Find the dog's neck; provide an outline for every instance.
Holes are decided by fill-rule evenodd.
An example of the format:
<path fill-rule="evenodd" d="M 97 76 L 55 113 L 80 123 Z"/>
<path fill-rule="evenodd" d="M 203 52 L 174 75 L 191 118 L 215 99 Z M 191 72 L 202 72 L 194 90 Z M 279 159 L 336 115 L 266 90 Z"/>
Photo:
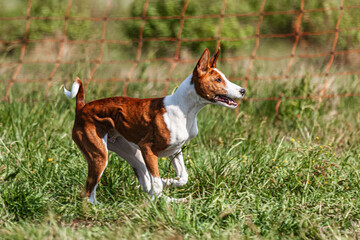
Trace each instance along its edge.
<path fill-rule="evenodd" d="M 192 75 L 192 74 L 186 78 L 177 89 L 173 95 L 166 96 L 165 100 L 165 104 L 169 106 L 172 105 L 178 107 L 182 112 L 185 116 L 192 117 L 196 117 L 197 113 L 205 106 L 210 103 L 210 102 L 202 98 L 198 95 L 196 91 L 193 83 L 191 83 Z"/>

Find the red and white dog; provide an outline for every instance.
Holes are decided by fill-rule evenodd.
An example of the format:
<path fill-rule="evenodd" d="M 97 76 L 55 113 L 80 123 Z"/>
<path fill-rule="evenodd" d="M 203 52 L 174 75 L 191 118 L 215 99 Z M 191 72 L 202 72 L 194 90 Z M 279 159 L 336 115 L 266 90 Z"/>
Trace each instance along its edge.
<path fill-rule="evenodd" d="M 115 152 L 129 163 L 133 169 L 143 190 L 151 196 L 160 196 L 164 186 L 183 186 L 188 182 L 188 176 L 184 163 L 181 147 L 188 141 L 196 136 L 198 132 L 196 118 L 199 111 L 207 104 L 216 104 L 230 108 L 237 108 L 237 103 L 232 99 L 241 98 L 245 95 L 245 89 L 229 81 L 222 72 L 216 68 L 216 62 L 219 55 L 220 49 L 209 60 L 209 52 L 206 48 L 192 73 L 183 81 L 174 94 L 163 98 L 141 99 L 126 97 L 114 97 L 96 100 L 85 104 L 83 86 L 79 78 L 73 83 L 71 92 L 64 88 L 65 95 L 70 98 L 76 97 L 76 112 L 72 135 L 74 141 L 80 149 L 88 164 L 88 175 L 86 183 L 86 195 L 92 204 L 96 204 L 95 191 L 108 161 L 108 150 Z M 158 157 L 168 157 L 172 158 L 172 164 L 176 171 L 177 177 L 173 179 L 162 179 L 159 174 L 158 163 Z M 166 197 L 166 201 L 186 201 L 186 199 L 177 199 Z"/>

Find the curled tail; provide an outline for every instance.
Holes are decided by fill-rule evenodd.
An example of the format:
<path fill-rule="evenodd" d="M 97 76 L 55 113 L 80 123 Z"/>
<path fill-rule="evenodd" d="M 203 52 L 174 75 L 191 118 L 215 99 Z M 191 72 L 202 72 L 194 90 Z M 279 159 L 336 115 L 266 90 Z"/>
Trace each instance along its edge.
<path fill-rule="evenodd" d="M 76 81 L 73 83 L 71 91 L 72 92 L 68 91 L 64 86 L 64 94 L 69 98 L 74 98 L 76 95 L 76 112 L 77 112 L 83 108 L 85 104 L 85 96 L 83 86 L 81 80 L 77 77 Z"/>

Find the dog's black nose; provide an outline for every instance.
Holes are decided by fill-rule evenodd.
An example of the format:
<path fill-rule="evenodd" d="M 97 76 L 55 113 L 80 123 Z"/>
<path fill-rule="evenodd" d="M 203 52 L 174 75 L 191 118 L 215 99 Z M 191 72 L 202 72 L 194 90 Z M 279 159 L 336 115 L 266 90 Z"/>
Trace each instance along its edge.
<path fill-rule="evenodd" d="M 246 92 L 246 90 L 245 89 L 241 89 L 240 92 L 242 96 L 244 96 Z"/>

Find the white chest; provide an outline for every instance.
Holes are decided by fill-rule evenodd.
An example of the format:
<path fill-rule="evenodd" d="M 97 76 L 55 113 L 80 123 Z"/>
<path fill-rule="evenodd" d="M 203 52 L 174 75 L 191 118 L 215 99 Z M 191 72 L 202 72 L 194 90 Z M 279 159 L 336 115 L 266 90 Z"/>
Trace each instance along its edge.
<path fill-rule="evenodd" d="M 197 135 L 198 129 L 197 131 L 196 116 L 189 115 L 185 115 L 178 106 L 171 105 L 166 107 L 166 112 L 164 115 L 164 120 L 170 132 L 170 145 L 184 144 L 186 142 Z"/>
<path fill-rule="evenodd" d="M 192 74 L 183 81 L 183 82 L 177 89 L 173 95 L 166 96 L 164 99 L 164 106 L 166 111 L 163 117 L 167 127 L 170 132 L 170 139 L 168 148 L 164 150 L 161 154 L 167 156 L 177 153 L 185 143 L 196 136 L 198 132 L 197 126 L 196 117 L 198 113 L 208 102 L 204 101 L 201 97 L 197 95 L 194 86 L 191 82 Z"/>
<path fill-rule="evenodd" d="M 196 115 L 191 114 L 187 115 L 182 111 L 179 106 L 173 105 L 169 105 L 171 106 L 166 106 L 166 112 L 163 117 L 168 129 L 170 132 L 170 139 L 168 148 L 160 154 L 164 156 L 168 156 L 177 153 L 185 143 L 196 136 L 198 132 L 196 120 Z"/>

